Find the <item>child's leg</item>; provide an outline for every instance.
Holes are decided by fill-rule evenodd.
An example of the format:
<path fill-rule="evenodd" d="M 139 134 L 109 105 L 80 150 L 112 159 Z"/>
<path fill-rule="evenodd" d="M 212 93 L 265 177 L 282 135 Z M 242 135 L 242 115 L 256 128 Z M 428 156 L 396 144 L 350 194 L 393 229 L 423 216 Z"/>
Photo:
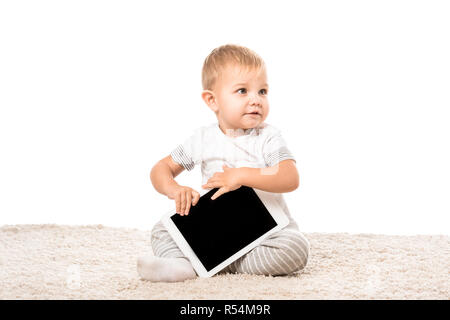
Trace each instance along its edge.
<path fill-rule="evenodd" d="M 171 282 L 182 281 L 195 278 L 197 275 L 190 262 L 183 254 L 176 244 L 172 239 L 161 222 L 158 222 L 152 230 L 151 237 L 151 244 L 153 249 L 154 255 L 149 255 L 138 258 L 137 266 L 138 272 L 141 278 L 155 282 L 161 281 L 166 282 Z"/>
<path fill-rule="evenodd" d="M 232 273 L 244 273 L 266 275 L 286 275 L 303 269 L 307 263 L 310 250 L 309 241 L 296 228 L 285 228 L 273 234 L 266 239 L 258 246 L 244 256 L 240 258 L 221 271 L 221 273 L 231 272 Z"/>

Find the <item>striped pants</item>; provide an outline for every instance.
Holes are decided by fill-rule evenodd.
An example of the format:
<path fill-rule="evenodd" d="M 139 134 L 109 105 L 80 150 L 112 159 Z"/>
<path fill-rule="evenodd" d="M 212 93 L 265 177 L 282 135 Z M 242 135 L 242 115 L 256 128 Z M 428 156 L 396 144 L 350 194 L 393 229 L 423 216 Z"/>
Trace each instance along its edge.
<path fill-rule="evenodd" d="M 272 234 L 252 250 L 223 269 L 219 273 L 242 273 L 262 275 L 287 275 L 304 269 L 307 263 L 310 251 L 310 247 L 309 242 L 302 233 L 300 233 L 295 221 L 283 229 L 277 232 Z M 151 234 L 151 243 L 154 255 L 159 257 L 174 258 L 186 258 L 179 248 L 173 240 L 160 220 L 153 228 Z"/>

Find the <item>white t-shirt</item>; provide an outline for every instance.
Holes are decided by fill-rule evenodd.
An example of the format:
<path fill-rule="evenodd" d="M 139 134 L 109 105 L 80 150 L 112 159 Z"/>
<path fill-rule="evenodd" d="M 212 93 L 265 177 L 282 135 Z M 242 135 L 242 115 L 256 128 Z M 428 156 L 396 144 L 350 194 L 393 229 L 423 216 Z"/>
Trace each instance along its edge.
<path fill-rule="evenodd" d="M 201 165 L 202 179 L 202 184 L 204 184 L 217 172 L 223 172 L 222 165 L 224 164 L 232 168 L 245 167 L 260 168 L 271 167 L 286 159 L 296 160 L 287 147 L 286 143 L 281 134 L 280 130 L 269 124 L 264 123 L 254 128 L 245 130 L 241 129 L 235 130 L 231 137 L 224 134 L 221 130 L 218 123 L 214 123 L 209 125 L 198 128 L 181 144 L 176 147 L 171 153 L 172 159 L 189 171 L 194 169 L 195 165 Z M 283 197 L 282 193 L 273 193 L 274 197 L 279 201 L 292 224 L 296 224 L 292 219 Z"/>

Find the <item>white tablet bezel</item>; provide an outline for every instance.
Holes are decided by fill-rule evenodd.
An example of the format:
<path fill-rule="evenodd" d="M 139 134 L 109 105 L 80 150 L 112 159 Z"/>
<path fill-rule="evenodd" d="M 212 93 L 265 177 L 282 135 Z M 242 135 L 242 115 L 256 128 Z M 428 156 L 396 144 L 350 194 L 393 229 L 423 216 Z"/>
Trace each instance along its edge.
<path fill-rule="evenodd" d="M 194 269 L 200 277 L 210 277 L 220 271 L 227 266 L 247 253 L 258 245 L 271 234 L 280 230 L 289 224 L 289 220 L 273 193 L 263 191 L 258 189 L 252 188 L 258 196 L 278 225 L 273 228 L 254 241 L 243 248 L 233 255 L 222 262 L 208 272 L 171 219 L 171 216 L 177 214 L 175 206 L 163 216 L 161 220 L 164 226 L 165 226 L 175 242 L 183 253 L 190 261 Z M 210 191 L 211 189 L 204 191 L 203 192 L 202 196 Z"/>

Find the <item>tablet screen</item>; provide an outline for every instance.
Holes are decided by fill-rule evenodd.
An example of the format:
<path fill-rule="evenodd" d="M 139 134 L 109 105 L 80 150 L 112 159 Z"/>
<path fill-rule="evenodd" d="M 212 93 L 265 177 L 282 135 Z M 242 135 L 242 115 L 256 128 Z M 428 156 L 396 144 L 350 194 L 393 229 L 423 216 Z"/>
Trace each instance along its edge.
<path fill-rule="evenodd" d="M 191 206 L 189 214 L 183 217 L 177 214 L 170 217 L 205 268 L 209 271 L 278 225 L 253 189 L 243 185 L 240 188 L 222 195 L 214 200 L 209 199 L 219 188 L 214 188 L 200 198 L 196 206 Z"/>

